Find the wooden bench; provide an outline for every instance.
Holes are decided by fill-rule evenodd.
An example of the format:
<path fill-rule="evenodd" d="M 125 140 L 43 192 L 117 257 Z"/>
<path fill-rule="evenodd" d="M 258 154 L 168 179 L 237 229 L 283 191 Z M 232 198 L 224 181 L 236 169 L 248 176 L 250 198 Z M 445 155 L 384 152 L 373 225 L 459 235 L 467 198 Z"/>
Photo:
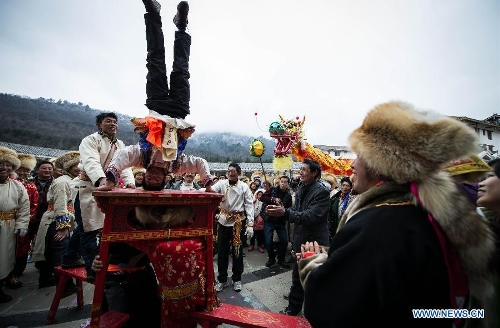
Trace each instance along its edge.
<path fill-rule="evenodd" d="M 77 308 L 82 309 L 84 305 L 83 294 L 83 282 L 92 283 L 88 281 L 86 271 L 84 267 L 71 268 L 67 269 L 62 269 L 60 265 L 53 270 L 59 275 L 59 280 L 53 300 L 46 320 L 46 324 L 49 325 L 53 323 L 60 303 L 60 300 L 74 294 L 75 293 L 67 294 L 63 294 L 63 293 L 67 280 L 73 278 L 76 280 L 76 284 L 78 288 L 77 295 Z M 128 321 L 129 315 L 113 311 L 108 311 L 100 317 L 99 327 L 108 328 L 118 328 L 123 326 Z"/>
<path fill-rule="evenodd" d="M 259 310 L 228 304 L 224 304 L 210 312 L 205 311 L 193 312 L 191 315 L 200 323 L 203 328 L 214 328 L 218 325 L 224 323 L 246 328 L 260 328 L 264 327 L 269 328 L 283 328 L 288 327 L 307 328 L 311 327 L 308 321 L 302 317 L 292 316 L 266 311 Z"/>

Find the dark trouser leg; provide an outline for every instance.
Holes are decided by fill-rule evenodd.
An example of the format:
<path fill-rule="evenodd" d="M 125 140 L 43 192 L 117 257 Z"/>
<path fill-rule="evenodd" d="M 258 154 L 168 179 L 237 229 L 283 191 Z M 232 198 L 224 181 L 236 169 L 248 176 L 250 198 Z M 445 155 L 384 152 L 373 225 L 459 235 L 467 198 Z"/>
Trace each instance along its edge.
<path fill-rule="evenodd" d="M 255 231 L 254 232 L 254 236 L 256 237 L 257 243 L 257 247 L 263 247 L 265 244 L 264 230 L 257 230 Z"/>
<path fill-rule="evenodd" d="M 249 246 L 251 245 L 255 245 L 255 242 L 257 238 L 256 233 L 256 231 L 254 231 L 254 234 L 250 240 L 249 245 Z M 257 246 L 259 245 L 257 242 Z"/>
<path fill-rule="evenodd" d="M 278 262 L 286 260 L 285 259 L 285 258 L 288 242 L 287 236 L 286 227 L 284 223 L 280 223 L 276 224 L 276 231 L 278 235 L 279 239 L 278 254 Z"/>
<path fill-rule="evenodd" d="M 61 264 L 62 255 L 68 246 L 69 242 L 69 238 L 66 238 L 60 241 L 55 241 L 54 238 L 57 232 L 55 222 L 50 224 L 47 233 L 47 239 L 45 252 L 45 256 L 47 263 L 49 266 L 49 270 L 53 273 L 55 267 Z M 58 279 L 57 275 L 54 276 Z"/>
<path fill-rule="evenodd" d="M 161 303 L 158 294 L 158 288 L 155 274 L 151 266 L 130 275 L 131 277 L 127 279 L 128 283 L 124 286 L 126 294 L 130 301 L 131 308 L 129 313 L 131 314 L 130 327 L 160 327 L 161 315 Z"/>
<path fill-rule="evenodd" d="M 176 104 L 176 110 L 183 119 L 190 113 L 189 107 L 190 95 L 190 85 L 189 80 L 190 76 L 189 69 L 189 62 L 191 42 L 191 36 L 184 31 L 175 31 L 174 50 L 174 56 L 172 73 L 170 75 L 170 91 L 169 95 L 171 100 Z"/>
<path fill-rule="evenodd" d="M 63 255 L 63 262 L 66 263 L 70 263 L 79 259 L 80 259 L 81 255 L 81 239 L 83 232 L 83 228 L 82 224 L 78 224 L 75 229 L 74 229 L 70 239 L 69 240 L 68 246 L 66 250 Z"/>
<path fill-rule="evenodd" d="M 229 253 L 230 249 L 232 240 L 232 227 L 226 227 L 220 224 L 219 223 L 218 234 L 218 259 L 217 257 L 218 275 L 217 280 L 220 282 L 226 282 L 228 275 L 227 269 L 228 271 Z"/>
<path fill-rule="evenodd" d="M 25 270 L 27 263 L 28 254 L 27 253 L 24 255 L 16 257 L 16 262 L 13 270 L 11 273 L 12 276 L 18 277 L 22 275 L 22 274 Z"/>
<path fill-rule="evenodd" d="M 129 314 L 130 318 L 124 327 L 160 327 L 161 315 L 161 302 L 157 295 L 157 286 L 155 274 L 151 266 L 133 273 L 128 273 L 122 276 L 107 276 L 104 291 L 110 310 Z"/>
<path fill-rule="evenodd" d="M 302 310 L 302 308 L 304 297 L 304 291 L 300 281 L 298 269 L 298 264 L 295 262 L 293 266 L 292 275 L 292 285 L 290 290 L 289 299 L 289 306 L 288 306 L 291 311 L 298 312 Z"/>
<path fill-rule="evenodd" d="M 266 221 L 264 227 L 264 231 L 265 243 L 268 255 L 269 260 L 274 260 L 276 255 L 275 254 L 273 242 L 273 232 L 275 229 L 275 227 L 273 223 Z"/>
<path fill-rule="evenodd" d="M 87 232 L 83 232 L 81 236 L 81 251 L 83 259 L 85 263 L 87 274 L 93 274 L 93 271 L 91 269 L 92 263 L 95 257 L 99 252 L 99 241 L 101 230 L 100 229 L 96 230 Z"/>
<path fill-rule="evenodd" d="M 243 272 L 243 245 L 239 245 L 239 256 L 236 256 L 235 253 L 236 250 L 233 247 L 232 258 L 232 280 L 233 282 L 240 281 L 241 281 L 241 276 Z M 245 235 L 246 229 L 245 231 L 246 221 L 243 221 L 241 230 L 240 235 L 240 240 L 243 240 L 243 236 Z"/>
<path fill-rule="evenodd" d="M 146 92 L 147 96 L 146 105 L 149 109 L 153 110 L 163 115 L 167 115 L 174 118 L 185 118 L 189 113 L 190 86 L 189 85 L 189 60 L 191 40 L 190 35 L 185 32 L 178 31 L 175 33 L 173 70 L 170 77 L 171 81 L 171 89 L 169 93 L 165 61 L 165 55 L 164 38 L 162 30 L 162 24 L 160 15 L 155 13 L 145 13 L 145 17 L 147 48 L 146 66 L 148 70 L 146 86 Z"/>
<path fill-rule="evenodd" d="M 77 194 L 74 206 L 75 212 L 75 220 L 77 225 L 73 231 L 69 242 L 68 246 L 63 255 L 62 262 L 65 263 L 69 263 L 78 260 L 81 256 L 81 236 L 83 233 L 83 226 L 80 207 L 79 194 Z"/>

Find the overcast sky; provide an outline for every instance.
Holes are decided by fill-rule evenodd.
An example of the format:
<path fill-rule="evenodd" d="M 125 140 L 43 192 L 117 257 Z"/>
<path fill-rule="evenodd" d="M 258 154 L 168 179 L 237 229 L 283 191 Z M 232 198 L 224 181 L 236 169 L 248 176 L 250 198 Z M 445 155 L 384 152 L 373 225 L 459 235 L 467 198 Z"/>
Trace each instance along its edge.
<path fill-rule="evenodd" d="M 306 115 L 306 137 L 311 144 L 346 145 L 349 133 L 359 125 L 368 111 L 377 104 L 391 100 L 403 100 L 425 109 L 432 109 L 443 114 L 483 119 L 500 111 L 500 5 L 498 0 L 343 0 L 251 0 L 194 0 L 190 2 L 189 32 L 192 36 L 191 61 L 191 114 L 185 120 L 196 125 L 199 132 L 235 132 L 251 136 L 268 135 L 267 126 L 281 115 L 288 119 Z M 146 46 L 143 16 L 144 6 L 140 0 L 0 0 L 0 92 L 88 104 L 92 108 L 119 112 L 143 118 L 149 112 L 145 106 Z M 161 1 L 168 71 L 171 67 L 174 27 L 172 21 L 177 2 Z"/>

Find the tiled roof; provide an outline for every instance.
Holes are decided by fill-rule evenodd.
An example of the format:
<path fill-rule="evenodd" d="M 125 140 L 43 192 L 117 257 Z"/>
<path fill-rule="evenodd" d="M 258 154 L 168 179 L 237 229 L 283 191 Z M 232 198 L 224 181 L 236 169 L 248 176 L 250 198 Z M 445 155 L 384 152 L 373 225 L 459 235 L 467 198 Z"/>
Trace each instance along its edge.
<path fill-rule="evenodd" d="M 318 145 L 314 145 L 314 147 L 320 150 L 325 151 L 343 151 L 347 152 L 349 151 L 348 146 L 336 146 Z"/>
<path fill-rule="evenodd" d="M 60 156 L 68 151 L 65 150 L 48 148 L 32 146 L 17 144 L 12 143 L 0 142 L 0 146 L 6 147 L 14 150 L 19 153 L 23 153 L 30 154 L 34 155 L 37 159 L 47 159 Z M 248 172 L 261 171 L 262 167 L 260 163 L 237 163 L 240 165 L 243 172 Z M 219 172 L 227 170 L 229 163 L 209 163 L 210 170 Z M 274 171 L 272 163 L 263 163 L 263 166 L 266 173 Z M 292 171 L 297 171 L 300 169 L 301 163 L 299 162 L 294 162 L 292 165 Z"/>
<path fill-rule="evenodd" d="M 260 163 L 238 163 L 240 166 L 243 172 L 247 172 L 262 171 L 262 167 Z M 210 169 L 212 171 L 218 171 L 218 172 L 227 170 L 229 163 L 209 163 Z M 266 173 L 274 171 L 272 163 L 263 163 L 263 166 Z M 299 171 L 302 164 L 301 162 L 293 162 L 292 165 L 292 171 Z"/>
<path fill-rule="evenodd" d="M 465 117 L 451 116 L 451 117 L 463 122 L 474 123 L 478 124 L 482 124 L 486 126 L 491 127 L 497 130 L 500 130 L 500 125 L 495 123 L 484 120 L 478 120 L 467 117 Z"/>
<path fill-rule="evenodd" d="M 57 157 L 68 151 L 62 150 L 49 148 L 39 147 L 26 145 L 16 144 L 12 143 L 0 142 L 0 146 L 6 147 L 20 153 L 30 154 L 34 156 L 38 159 L 48 159 L 52 158 Z"/>

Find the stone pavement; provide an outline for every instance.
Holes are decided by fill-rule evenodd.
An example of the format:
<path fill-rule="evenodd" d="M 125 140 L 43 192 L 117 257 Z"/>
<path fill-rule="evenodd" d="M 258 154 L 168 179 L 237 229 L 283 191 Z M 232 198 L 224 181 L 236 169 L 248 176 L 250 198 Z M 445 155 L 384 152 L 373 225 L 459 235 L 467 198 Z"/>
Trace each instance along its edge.
<path fill-rule="evenodd" d="M 219 297 L 222 303 L 227 303 L 257 309 L 278 312 L 286 307 L 287 302 L 282 295 L 288 291 L 291 284 L 291 269 L 286 269 L 276 265 L 270 268 L 264 267 L 267 260 L 267 253 L 260 253 L 256 250 L 249 252 L 245 249 L 244 265 L 245 271 L 242 278 L 243 288 L 240 293 L 234 292 L 231 286 L 219 293 Z M 55 292 L 55 287 L 50 287 L 38 289 L 38 272 L 33 263 L 28 263 L 25 273 L 19 279 L 24 283 L 21 288 L 14 290 L 3 287 L 4 292 L 14 297 L 10 303 L 0 304 L 0 328 L 15 327 L 23 328 L 44 327 L 47 314 Z M 76 307 L 76 294 L 61 300 L 54 324 L 49 327 L 55 328 L 80 328 L 90 317 L 93 294 L 93 285 L 84 283 L 84 308 L 79 311 Z M 217 276 L 216 256 L 214 260 L 215 274 Z M 234 327 L 229 325 L 223 325 L 220 327 Z M 231 277 L 231 266 L 228 271 Z"/>

